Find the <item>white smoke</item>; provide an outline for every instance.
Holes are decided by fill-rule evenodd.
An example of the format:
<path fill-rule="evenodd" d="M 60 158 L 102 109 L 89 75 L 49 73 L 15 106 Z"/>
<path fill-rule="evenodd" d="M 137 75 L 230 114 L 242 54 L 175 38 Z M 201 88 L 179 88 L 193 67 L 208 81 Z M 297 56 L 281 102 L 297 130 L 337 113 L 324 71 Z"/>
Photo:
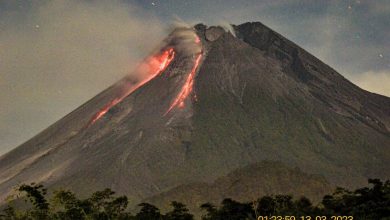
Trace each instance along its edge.
<path fill-rule="evenodd" d="M 225 21 L 220 22 L 217 26 L 218 26 L 222 27 L 225 31 L 231 33 L 235 38 L 236 36 L 236 34 L 234 29 L 232 25 L 229 23 Z"/>
<path fill-rule="evenodd" d="M 167 44 L 174 47 L 175 51 L 180 54 L 188 55 L 192 55 L 200 53 L 202 51 L 202 47 L 200 42 L 197 42 L 201 39 L 200 38 L 196 33 L 195 29 L 192 26 L 177 18 L 173 23 L 174 24 L 170 27 L 171 33 L 167 39 L 166 40 Z"/>

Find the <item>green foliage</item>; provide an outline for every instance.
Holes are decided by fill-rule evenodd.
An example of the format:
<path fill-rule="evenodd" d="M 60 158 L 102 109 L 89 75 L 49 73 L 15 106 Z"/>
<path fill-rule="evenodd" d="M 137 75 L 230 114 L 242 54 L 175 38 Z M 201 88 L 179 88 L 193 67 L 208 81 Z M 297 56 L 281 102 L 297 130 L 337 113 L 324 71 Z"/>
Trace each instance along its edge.
<path fill-rule="evenodd" d="M 200 208 L 204 211 L 203 220 L 236 220 L 257 219 L 258 216 L 294 216 L 298 218 L 301 216 L 312 216 L 312 220 L 317 216 L 335 216 L 353 216 L 355 220 L 386 220 L 390 219 L 390 181 L 382 182 L 377 179 L 369 179 L 370 187 L 365 187 L 352 191 L 341 188 L 337 188 L 333 194 L 324 196 L 320 205 L 314 206 L 305 196 L 295 200 L 290 195 L 284 195 L 264 196 L 253 202 L 247 203 L 243 203 L 229 199 L 224 199 L 219 207 L 209 203 L 202 204 Z M 24 184 L 18 187 L 17 189 L 31 205 L 27 208 L 23 210 L 17 210 L 9 204 L 0 214 L 0 220 L 105 220 L 193 220 L 194 216 L 189 211 L 184 204 L 175 201 L 171 202 L 172 210 L 165 214 L 161 214 L 160 210 L 152 204 L 144 203 L 139 204 L 140 209 L 138 213 L 134 216 L 127 210 L 128 200 L 126 196 L 116 197 L 114 191 L 107 189 L 93 193 L 89 198 L 83 199 L 79 199 L 73 192 L 65 190 L 54 191 L 49 203 L 46 198 L 47 190 L 42 186 L 33 183 L 29 185 Z"/>
<path fill-rule="evenodd" d="M 0 215 L 0 219 L 15 220 L 29 219 L 36 220 L 54 219 L 69 220 L 100 219 L 98 220 L 113 219 L 133 219 L 130 213 L 126 211 L 128 200 L 126 196 L 114 197 L 115 193 L 111 190 L 107 189 L 93 193 L 90 198 L 84 199 L 78 199 L 73 192 L 65 190 L 54 191 L 50 204 L 45 197 L 47 190 L 41 185 L 30 184 L 30 185 L 24 184 L 17 189 L 20 192 L 26 193 L 26 196 L 34 207 L 18 212 L 13 207 L 9 206 L 4 210 L 4 214 Z"/>
<path fill-rule="evenodd" d="M 207 213 L 203 216 L 203 219 L 206 220 L 210 220 L 214 218 L 214 219 L 218 219 L 216 218 L 218 215 L 218 211 L 217 207 L 210 203 L 205 203 L 203 204 L 199 207 Z"/>
<path fill-rule="evenodd" d="M 301 216 L 311 216 L 313 220 L 317 216 L 328 216 L 327 220 L 332 216 L 353 216 L 355 220 L 381 220 L 390 219 L 390 180 L 384 183 L 377 179 L 371 179 L 367 182 L 373 186 L 358 189 L 352 192 L 342 188 L 337 188 L 333 194 L 324 196 L 322 203 L 317 206 L 313 206 L 309 199 L 302 197 L 297 200 L 293 200 L 292 196 L 286 195 L 265 196 L 252 203 L 242 203 L 234 201 L 230 199 L 225 199 L 219 208 L 209 203 L 202 204 L 201 208 L 206 212 L 202 219 L 204 220 L 241 219 L 255 219 L 259 216 L 294 216 L 298 218 Z"/>
<path fill-rule="evenodd" d="M 189 211 L 184 204 L 174 201 L 170 204 L 173 208 L 173 210 L 169 212 L 165 215 L 165 219 L 174 220 L 191 220 L 193 219 L 193 215 L 189 213 Z"/>
<path fill-rule="evenodd" d="M 141 207 L 142 207 L 138 214 L 137 212 L 136 219 L 154 220 L 159 220 L 161 219 L 161 215 L 159 209 L 156 207 L 150 204 L 146 203 L 142 203 L 138 205 Z"/>
<path fill-rule="evenodd" d="M 86 214 L 85 210 L 88 210 L 87 205 L 83 204 L 83 202 L 76 198 L 75 194 L 69 191 L 55 191 L 54 194 L 52 201 L 55 210 L 57 210 L 56 215 L 57 219 L 85 219 Z"/>
<path fill-rule="evenodd" d="M 22 184 L 19 188 L 18 190 L 21 192 L 25 192 L 30 200 L 31 202 L 37 210 L 39 210 L 43 212 L 47 212 L 49 208 L 49 204 L 46 199 L 45 196 L 47 193 L 47 189 L 43 188 L 43 185 L 35 185 L 35 183 L 31 183 L 30 185 Z"/>
<path fill-rule="evenodd" d="M 358 189 L 353 192 L 351 192 L 345 189 L 339 188 L 331 195 L 326 195 L 322 202 L 326 210 L 335 215 L 339 215 L 343 213 L 347 213 L 361 219 L 384 219 L 390 217 L 390 181 L 382 182 L 378 179 L 369 179 L 368 183 L 373 186 L 370 188 L 366 187 Z"/>
<path fill-rule="evenodd" d="M 207 214 L 202 218 L 205 220 L 209 220 L 214 219 L 218 220 L 227 219 L 228 215 L 228 219 L 232 220 L 249 219 L 247 218 L 253 219 L 255 215 L 250 203 L 240 203 L 229 198 L 223 200 L 219 209 L 216 209 L 212 204 L 208 203 L 202 205 L 201 208 L 206 210 Z"/>
<path fill-rule="evenodd" d="M 16 213 L 14 208 L 8 205 L 3 211 L 3 214 L 0 214 L 0 219 L 16 219 L 17 213 Z"/>
<path fill-rule="evenodd" d="M 43 185 L 36 185 L 35 183 L 31 183 L 30 185 L 23 184 L 19 186 L 18 191 L 22 193 L 25 193 L 27 198 L 29 199 L 33 206 L 33 207 L 27 214 L 27 216 L 31 216 L 34 219 L 39 219 L 43 220 L 45 219 L 49 219 L 49 204 L 46 199 L 45 196 L 47 193 L 47 189 L 44 188 Z"/>

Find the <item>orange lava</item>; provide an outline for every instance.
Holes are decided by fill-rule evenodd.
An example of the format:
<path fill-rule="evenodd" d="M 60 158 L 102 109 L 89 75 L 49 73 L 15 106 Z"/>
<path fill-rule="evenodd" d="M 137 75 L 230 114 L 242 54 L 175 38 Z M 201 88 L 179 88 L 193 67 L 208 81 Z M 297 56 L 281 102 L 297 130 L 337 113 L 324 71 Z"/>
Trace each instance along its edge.
<path fill-rule="evenodd" d="M 193 88 L 194 81 L 197 69 L 198 69 L 199 64 L 202 57 L 202 53 L 199 53 L 196 58 L 193 66 L 180 92 L 177 96 L 174 101 L 169 108 L 165 115 L 171 111 L 171 110 L 177 106 L 180 108 L 184 108 L 185 105 L 184 102 L 191 92 L 192 92 Z"/>
<path fill-rule="evenodd" d="M 195 43 L 198 44 L 200 43 L 200 39 L 196 34 Z"/>
<path fill-rule="evenodd" d="M 124 92 L 113 100 L 108 103 L 95 114 L 90 120 L 88 126 L 94 123 L 106 114 L 112 107 L 116 105 L 129 95 L 142 86 L 154 78 L 162 73 L 169 65 L 173 60 L 175 56 L 175 52 L 173 48 L 170 48 L 157 55 L 151 57 L 151 58 L 147 59 L 146 64 L 142 64 L 147 66 L 148 72 L 145 77 L 135 84 L 128 86 Z"/>
<path fill-rule="evenodd" d="M 93 124 L 95 122 L 108 112 L 110 109 L 121 101 L 121 98 L 115 98 L 115 99 L 107 104 L 98 112 L 92 117 L 89 124 Z"/>

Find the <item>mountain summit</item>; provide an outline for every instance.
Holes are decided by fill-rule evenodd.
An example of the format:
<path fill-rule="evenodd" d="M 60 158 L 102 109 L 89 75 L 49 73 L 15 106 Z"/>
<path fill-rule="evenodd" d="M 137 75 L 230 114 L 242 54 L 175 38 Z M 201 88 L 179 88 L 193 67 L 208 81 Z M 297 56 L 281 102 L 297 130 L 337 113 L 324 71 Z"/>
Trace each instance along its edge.
<path fill-rule="evenodd" d="M 306 194 L 317 198 L 334 186 L 355 187 L 366 183 L 367 178 L 389 178 L 390 171 L 390 98 L 364 91 L 350 82 L 330 67 L 287 39 L 260 23 L 256 22 L 233 26 L 235 34 L 220 27 L 208 27 L 200 23 L 193 28 L 179 28 L 172 32 L 157 50 L 136 69 L 134 74 L 113 85 L 30 140 L 0 158 L 0 201 L 12 193 L 12 187 L 20 183 L 39 182 L 51 188 L 68 188 L 83 194 L 109 187 L 120 194 L 126 194 L 133 205 L 143 201 L 167 201 L 173 198 L 196 204 L 208 199 L 217 200 L 229 196 L 247 200 L 269 193 L 281 193 Z"/>

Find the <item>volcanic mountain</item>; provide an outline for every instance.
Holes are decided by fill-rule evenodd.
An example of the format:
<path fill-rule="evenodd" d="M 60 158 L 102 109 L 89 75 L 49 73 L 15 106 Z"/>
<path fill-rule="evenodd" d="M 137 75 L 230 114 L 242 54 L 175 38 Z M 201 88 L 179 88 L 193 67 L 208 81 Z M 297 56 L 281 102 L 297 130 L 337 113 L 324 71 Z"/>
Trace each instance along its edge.
<path fill-rule="evenodd" d="M 208 27 L 200 23 L 192 28 L 179 28 L 172 32 L 157 50 L 138 67 L 132 77 L 127 77 L 104 91 L 33 138 L 0 158 L 0 195 L 2 200 L 12 193 L 12 187 L 20 183 L 40 182 L 52 189 L 61 187 L 85 194 L 108 187 L 129 197 L 131 204 L 147 201 L 161 203 L 175 199 L 198 206 L 202 201 L 217 201 L 227 196 L 243 200 L 250 200 L 265 194 L 278 193 L 304 194 L 317 199 L 334 186 L 355 187 L 366 183 L 367 178 L 390 178 L 390 98 L 364 91 L 350 82 L 334 70 L 295 44 L 260 23 L 256 22 L 233 26 L 235 34 L 220 27 Z"/>

